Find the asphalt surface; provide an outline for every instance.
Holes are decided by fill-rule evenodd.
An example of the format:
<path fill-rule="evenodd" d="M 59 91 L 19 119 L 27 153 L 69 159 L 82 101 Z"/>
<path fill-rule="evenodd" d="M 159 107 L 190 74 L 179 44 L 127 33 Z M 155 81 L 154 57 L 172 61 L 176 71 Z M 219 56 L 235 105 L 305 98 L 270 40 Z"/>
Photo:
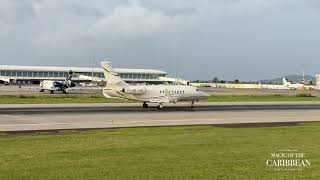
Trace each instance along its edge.
<path fill-rule="evenodd" d="M 29 114 L 61 114 L 59 113 L 68 114 L 79 114 L 88 113 L 92 114 L 99 113 L 155 113 L 178 112 L 194 112 L 217 111 L 242 111 L 265 110 L 299 110 L 314 109 L 312 110 L 320 109 L 320 103 L 311 103 L 306 102 L 300 103 L 291 103 L 271 103 L 267 104 L 257 103 L 222 103 L 218 104 L 208 103 L 202 103 L 192 108 L 186 104 L 180 105 L 170 105 L 163 109 L 159 110 L 154 106 L 150 105 L 150 108 L 146 109 L 142 108 L 140 104 L 94 104 L 72 105 L 73 104 L 65 105 L 61 104 L 53 105 L 24 105 L 12 106 L 0 105 L 0 115 L 4 114 L 6 115 Z"/>
<path fill-rule="evenodd" d="M 274 94 L 283 95 L 288 95 L 307 94 L 311 94 L 315 96 L 319 96 L 320 95 L 320 91 L 318 90 L 293 90 L 261 89 L 245 89 L 223 88 L 203 87 L 199 87 L 200 90 L 206 92 L 211 95 L 270 95 Z M 35 94 L 39 94 L 40 89 L 39 85 L 22 85 L 20 89 L 19 86 L 13 85 L 6 86 L 2 85 L 0 85 L 0 95 L 6 95 Z M 77 86 L 69 89 L 69 93 L 77 95 L 77 94 L 81 95 L 82 94 L 101 94 L 101 91 L 102 87 L 85 87 Z M 62 92 L 55 92 L 58 94 L 62 94 Z M 49 94 L 49 91 L 45 93 Z"/>
<path fill-rule="evenodd" d="M 126 127 L 163 126 L 190 125 L 217 124 L 261 123 L 294 122 L 320 121 L 320 103 L 316 102 L 281 102 L 275 103 L 269 102 L 267 103 L 203 103 L 197 104 L 195 108 L 191 109 L 188 104 L 170 105 L 161 110 L 154 107 L 143 109 L 140 104 L 79 104 L 33 105 L 0 105 L 0 131 L 23 131 L 69 129 L 111 128 Z"/>
<path fill-rule="evenodd" d="M 25 95 L 46 94 L 50 94 L 50 92 L 48 92 L 40 93 L 41 87 L 40 89 L 39 85 L 22 85 L 21 87 L 14 85 L 10 85 L 4 86 L 6 85 L 0 85 L 0 95 Z M 70 94 L 80 95 L 85 94 L 101 94 L 101 87 L 86 87 L 76 86 L 76 87 L 68 89 Z M 61 92 L 55 92 L 55 94 L 64 94 Z"/>
<path fill-rule="evenodd" d="M 310 94 L 314 96 L 318 96 L 320 95 L 320 91 L 318 90 L 292 90 L 286 89 L 288 90 L 282 89 L 246 89 L 226 88 L 222 88 L 204 87 L 200 87 L 201 90 L 206 92 L 211 95 L 276 95 L 291 95 L 306 94 Z"/>

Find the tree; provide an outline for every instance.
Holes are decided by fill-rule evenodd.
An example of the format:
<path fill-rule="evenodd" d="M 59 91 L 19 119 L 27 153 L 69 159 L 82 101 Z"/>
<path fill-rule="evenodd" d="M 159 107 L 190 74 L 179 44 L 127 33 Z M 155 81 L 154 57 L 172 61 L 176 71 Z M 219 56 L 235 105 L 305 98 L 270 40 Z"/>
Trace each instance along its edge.
<path fill-rule="evenodd" d="M 214 77 L 212 81 L 214 83 L 216 83 L 220 80 L 216 77 Z"/>
<path fill-rule="evenodd" d="M 239 84 L 240 83 L 239 79 L 235 79 L 234 82 L 235 84 Z"/>
<path fill-rule="evenodd" d="M 311 79 L 309 82 L 309 85 L 313 85 L 313 81 Z"/>

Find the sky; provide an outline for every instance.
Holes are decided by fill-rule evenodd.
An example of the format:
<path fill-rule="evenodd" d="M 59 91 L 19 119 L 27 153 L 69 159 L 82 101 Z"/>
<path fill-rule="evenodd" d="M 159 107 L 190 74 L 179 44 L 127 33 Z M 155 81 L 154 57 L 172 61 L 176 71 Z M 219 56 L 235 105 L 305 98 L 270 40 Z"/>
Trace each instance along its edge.
<path fill-rule="evenodd" d="M 290 74 L 302 74 L 303 70 L 307 74 L 313 75 L 320 72 L 320 1 L 316 0 L 107 0 L 92 0 L 88 1 L 72 0 L 0 0 L 0 64 L 5 65 L 75 66 L 84 67 L 91 67 L 93 63 L 97 66 L 101 60 L 112 61 L 114 67 L 123 68 L 142 68 L 159 69 L 188 80 L 209 80 L 215 77 L 227 80 L 256 80 L 272 78 Z"/>

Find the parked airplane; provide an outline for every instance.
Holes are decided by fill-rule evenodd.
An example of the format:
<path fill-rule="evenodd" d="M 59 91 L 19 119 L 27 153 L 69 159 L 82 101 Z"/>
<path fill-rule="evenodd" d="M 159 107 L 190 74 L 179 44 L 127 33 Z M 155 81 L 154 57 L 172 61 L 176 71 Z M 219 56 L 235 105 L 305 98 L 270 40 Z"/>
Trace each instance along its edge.
<path fill-rule="evenodd" d="M 175 103 L 178 101 L 191 101 L 191 106 L 193 109 L 195 101 L 206 99 L 209 95 L 206 93 L 201 91 L 197 88 L 193 86 L 181 85 L 130 85 L 123 81 L 119 75 L 112 68 L 110 62 L 102 62 L 101 64 L 104 71 L 105 76 L 107 84 L 103 91 L 104 96 L 110 98 L 120 98 L 124 99 L 135 100 L 143 102 L 143 107 L 148 109 L 148 103 L 158 103 L 158 109 L 162 109 L 164 103 Z"/>
<path fill-rule="evenodd" d="M 105 79 L 97 77 L 91 76 L 81 75 L 80 74 L 78 78 L 82 80 L 86 80 L 91 82 L 78 83 L 82 86 L 94 87 L 99 86 L 104 84 Z"/>
<path fill-rule="evenodd" d="M 5 77 L 0 77 L 0 80 L 3 81 L 4 85 L 9 85 L 10 83 L 10 79 Z"/>
<path fill-rule="evenodd" d="M 41 91 L 39 92 L 43 92 L 46 91 L 46 90 L 51 92 L 52 95 L 55 91 L 61 91 L 65 94 L 69 93 L 68 92 L 68 88 L 73 87 L 77 86 L 75 85 L 77 84 L 73 83 L 71 79 L 72 79 L 74 73 L 71 70 L 68 75 L 65 80 L 66 81 L 59 81 L 45 80 L 40 83 Z"/>
<path fill-rule="evenodd" d="M 293 83 L 286 80 L 288 79 L 284 78 L 283 79 L 283 85 L 288 88 L 291 89 L 295 89 L 293 90 L 300 89 L 304 89 L 305 87 L 305 85 L 300 83 L 292 84 Z"/>

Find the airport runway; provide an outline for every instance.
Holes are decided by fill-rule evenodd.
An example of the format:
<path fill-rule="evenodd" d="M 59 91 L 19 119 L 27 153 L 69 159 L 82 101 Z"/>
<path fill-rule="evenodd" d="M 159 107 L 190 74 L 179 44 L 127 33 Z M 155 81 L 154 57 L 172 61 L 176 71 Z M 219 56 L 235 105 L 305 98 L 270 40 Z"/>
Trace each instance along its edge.
<path fill-rule="evenodd" d="M 145 109 L 141 108 L 141 104 L 71 104 L 49 105 L 0 105 L 0 131 L 22 131 L 45 130 L 68 129 L 108 128 L 129 127 L 160 126 L 193 125 L 216 124 L 262 123 L 279 122 L 297 122 L 320 121 L 320 103 L 316 102 L 287 102 L 275 103 L 270 102 L 266 103 L 204 103 L 198 104 L 193 110 L 187 104 L 171 105 L 161 110 L 154 108 Z"/>
<path fill-rule="evenodd" d="M 203 87 L 199 87 L 199 89 L 206 92 L 211 95 L 270 95 L 274 94 L 281 95 L 288 95 L 307 94 L 311 94 L 315 96 L 316 96 L 320 95 L 320 91 L 318 90 L 307 90 L 303 91 L 299 90 L 283 90 L 261 89 L 243 89 L 223 88 Z M 39 94 L 40 89 L 39 85 L 24 85 L 20 88 L 16 85 L 12 85 L 8 86 L 0 85 L 0 95 L 6 95 L 35 94 Z M 72 94 L 78 95 L 87 94 L 101 94 L 101 88 L 103 87 L 86 87 L 76 86 L 76 87 L 69 89 L 69 93 Z M 61 92 L 57 92 L 57 94 L 62 94 Z M 48 91 L 47 94 L 49 94 Z"/>

